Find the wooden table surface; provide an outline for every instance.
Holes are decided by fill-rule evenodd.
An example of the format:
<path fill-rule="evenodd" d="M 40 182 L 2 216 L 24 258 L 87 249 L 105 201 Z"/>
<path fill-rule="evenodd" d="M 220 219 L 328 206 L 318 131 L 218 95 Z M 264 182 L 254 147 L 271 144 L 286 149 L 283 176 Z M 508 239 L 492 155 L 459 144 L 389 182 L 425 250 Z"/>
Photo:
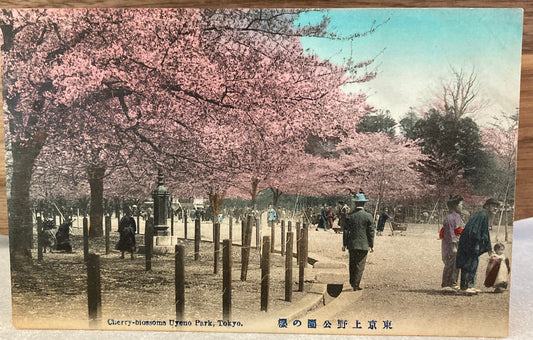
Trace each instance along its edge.
<path fill-rule="evenodd" d="M 504 0 L 457 0 L 453 1 L 441 0 L 408 0 L 360 1 L 341 0 L 325 1 L 304 1 L 300 0 L 272 1 L 267 3 L 257 0 L 252 1 L 234 0 L 208 0 L 192 1 L 188 0 L 166 1 L 127 0 L 81 1 L 74 2 L 55 0 L 4 0 L 1 7 L 6 8 L 39 7 L 181 7 L 309 7 L 315 8 L 320 7 L 429 7 L 471 7 L 524 8 L 524 24 L 520 110 L 516 185 L 515 220 L 533 217 L 533 163 L 533 21 L 533 1 L 529 0 L 516 1 Z M 5 166 L 0 161 L 0 234 L 7 234 L 7 219 Z M 4 160 L 4 139 L 2 127 L 0 127 L 0 159 Z"/>

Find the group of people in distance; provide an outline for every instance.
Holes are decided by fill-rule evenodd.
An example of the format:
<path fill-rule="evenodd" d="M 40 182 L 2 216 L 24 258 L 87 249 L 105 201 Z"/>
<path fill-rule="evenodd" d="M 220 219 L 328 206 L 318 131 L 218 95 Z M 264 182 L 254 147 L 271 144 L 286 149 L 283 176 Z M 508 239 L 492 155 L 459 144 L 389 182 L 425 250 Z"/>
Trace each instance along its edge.
<path fill-rule="evenodd" d="M 485 203 L 482 210 L 474 214 L 463 227 L 463 221 L 461 215 L 463 211 L 463 198 L 459 196 L 452 196 L 447 203 L 449 213 L 444 220 L 441 232 L 442 244 L 441 248 L 444 267 L 442 278 L 442 292 L 455 292 L 465 295 L 474 295 L 480 292 L 475 286 L 480 255 L 489 252 L 489 262 L 487 267 L 486 278 L 484 283 L 486 287 L 493 287 L 497 293 L 507 288 L 510 269 L 508 260 L 505 256 L 505 247 L 503 243 L 496 243 L 493 250 L 491 243 L 489 229 L 489 223 L 496 214 L 500 205 L 498 201 L 492 198 L 488 199 Z M 364 204 L 369 201 L 361 190 L 352 200 L 355 204 L 355 208 L 351 211 L 344 214 L 342 222 L 339 221 L 343 230 L 343 242 L 342 251 L 349 250 L 349 264 L 350 284 L 354 291 L 363 290 L 360 285 L 366 262 L 368 251 L 373 252 L 374 245 L 375 227 L 373 216 L 364 209 Z"/>
<path fill-rule="evenodd" d="M 336 218 L 334 210 L 332 207 L 325 205 L 321 207 L 318 217 L 318 225 L 316 229 L 318 231 L 319 228 L 323 229 L 324 231 L 333 230 L 334 222 L 335 218 Z"/>
<path fill-rule="evenodd" d="M 446 293 L 458 293 L 466 295 L 474 295 L 480 292 L 475 286 L 480 255 L 489 252 L 490 257 L 486 275 L 485 286 L 495 288 L 495 292 L 502 292 L 508 285 L 509 263 L 504 254 L 505 246 L 501 243 L 496 243 L 492 249 L 489 231 L 489 222 L 498 210 L 500 203 L 496 200 L 491 198 L 486 201 L 482 210 L 474 214 L 463 227 L 462 215 L 464 202 L 462 196 L 453 196 L 446 202 L 449 212 L 445 218 L 440 234 L 442 259 L 444 266 L 442 277 L 442 291 Z M 352 210 L 344 203 L 340 204 L 338 211 L 339 225 L 343 232 L 343 240 L 342 251 L 349 250 L 349 264 L 350 284 L 355 291 L 363 289 L 360 284 L 365 267 L 366 259 L 369 251 L 373 253 L 375 230 L 374 217 L 364 209 L 365 203 L 369 201 L 361 190 L 352 199 L 355 205 Z M 122 254 L 121 258 L 124 258 L 124 252 L 130 252 L 132 259 L 135 248 L 135 233 L 136 227 L 134 219 L 129 216 L 124 216 L 119 224 L 120 239 L 116 247 Z M 267 220 L 270 227 L 279 221 L 279 215 L 273 207 L 269 206 L 267 213 Z M 382 232 L 386 220 L 385 216 L 380 216 L 378 224 Z M 327 215 L 323 218 L 327 220 Z"/>
<path fill-rule="evenodd" d="M 479 264 L 479 257 L 488 251 L 490 258 L 485 282 L 485 286 L 495 288 L 495 292 L 501 292 L 507 287 L 509 270 L 509 262 L 504 256 L 505 247 L 503 243 L 496 243 L 493 250 L 491 243 L 489 229 L 489 222 L 496 214 L 500 205 L 498 201 L 492 198 L 488 199 L 483 206 L 482 210 L 474 214 L 463 227 L 463 221 L 461 215 L 463 208 L 463 198 L 459 196 L 452 196 L 447 202 L 449 212 L 444 221 L 440 236 L 442 240 L 441 250 L 444 266 L 441 285 L 444 293 L 453 293 L 457 292 L 464 295 L 476 295 L 481 291 L 475 287 L 477 272 Z"/>

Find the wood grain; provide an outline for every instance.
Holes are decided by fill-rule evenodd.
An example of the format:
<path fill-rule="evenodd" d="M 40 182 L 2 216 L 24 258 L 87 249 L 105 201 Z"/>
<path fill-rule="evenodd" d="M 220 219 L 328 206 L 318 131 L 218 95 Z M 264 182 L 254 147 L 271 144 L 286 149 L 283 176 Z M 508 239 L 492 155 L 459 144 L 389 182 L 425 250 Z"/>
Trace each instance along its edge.
<path fill-rule="evenodd" d="M 533 217 L 533 182 L 533 86 L 533 54 L 522 55 L 522 74 L 520 100 L 520 115 L 518 145 L 516 186 L 515 203 L 515 220 Z"/>
<path fill-rule="evenodd" d="M 385 0 L 378 3 L 373 1 L 328 0 L 316 1 L 291 0 L 266 2 L 257 0 L 251 1 L 229 0 L 201 0 L 153 1 L 149 3 L 144 0 L 86 0 L 74 2 L 55 0 L 3 0 L 1 7 L 6 8 L 44 7 L 61 7 L 84 8 L 93 7 L 209 7 L 213 8 L 230 7 L 234 8 L 239 7 L 304 7 L 315 8 L 320 7 L 343 8 L 371 8 L 390 7 L 394 8 L 409 7 L 419 7 L 514 8 L 524 8 L 523 49 L 520 109 L 520 117 L 517 165 L 517 181 L 515 211 L 515 220 L 533 217 L 533 152 L 533 5 L 533 1 L 529 0 L 520 1 L 504 0 L 466 0 L 462 1 L 428 0 Z M 6 186 L 4 158 L 4 142 L 3 127 L 0 123 L 0 235 L 7 235 L 7 221 Z"/>

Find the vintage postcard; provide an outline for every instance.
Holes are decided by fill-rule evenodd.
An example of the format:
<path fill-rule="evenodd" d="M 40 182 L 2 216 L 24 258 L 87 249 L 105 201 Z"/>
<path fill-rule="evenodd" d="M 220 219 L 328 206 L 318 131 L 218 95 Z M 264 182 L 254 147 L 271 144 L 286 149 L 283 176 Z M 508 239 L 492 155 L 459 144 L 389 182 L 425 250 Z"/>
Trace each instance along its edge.
<path fill-rule="evenodd" d="M 3 102 L 11 267 L 13 323 L 19 329 L 80 329 L 362 335 L 406 335 L 504 337 L 508 335 L 512 261 L 513 219 L 523 10 L 517 9 L 2 9 L 0 13 Z"/>

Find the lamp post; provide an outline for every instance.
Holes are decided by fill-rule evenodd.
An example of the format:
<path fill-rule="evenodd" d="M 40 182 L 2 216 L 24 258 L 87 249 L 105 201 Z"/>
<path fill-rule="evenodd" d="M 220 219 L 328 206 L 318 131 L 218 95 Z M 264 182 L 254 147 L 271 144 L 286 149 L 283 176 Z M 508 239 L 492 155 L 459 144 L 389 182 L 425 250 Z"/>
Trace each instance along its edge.
<path fill-rule="evenodd" d="M 162 171 L 159 167 L 158 172 L 158 183 L 156 188 L 152 191 L 152 195 L 154 207 L 154 236 L 167 236 L 169 235 L 167 223 L 168 211 L 168 202 L 170 194 L 164 186 Z"/>

